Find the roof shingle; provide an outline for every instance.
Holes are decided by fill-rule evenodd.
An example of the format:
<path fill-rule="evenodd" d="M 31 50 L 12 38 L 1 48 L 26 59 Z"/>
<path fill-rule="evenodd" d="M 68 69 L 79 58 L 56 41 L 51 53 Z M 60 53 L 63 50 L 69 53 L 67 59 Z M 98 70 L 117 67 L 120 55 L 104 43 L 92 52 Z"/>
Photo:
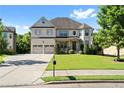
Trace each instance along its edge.
<path fill-rule="evenodd" d="M 80 29 L 80 27 L 82 24 L 71 19 L 66 17 L 58 17 L 56 18 L 55 18 L 51 20 L 50 20 L 52 24 L 54 24 L 55 25 L 57 29 Z"/>
<path fill-rule="evenodd" d="M 12 32 L 15 33 L 15 29 L 17 28 L 14 27 L 4 26 L 4 31 L 8 32 Z"/>
<path fill-rule="evenodd" d="M 30 27 L 33 28 L 42 28 L 55 27 L 58 31 L 58 29 L 65 30 L 67 29 L 72 30 L 76 30 L 89 29 L 93 29 L 93 28 L 86 24 L 82 24 L 74 20 L 67 17 L 57 17 L 49 21 L 44 17 L 42 17 L 32 26 Z M 44 22 L 44 23 L 41 22 L 45 21 Z"/>

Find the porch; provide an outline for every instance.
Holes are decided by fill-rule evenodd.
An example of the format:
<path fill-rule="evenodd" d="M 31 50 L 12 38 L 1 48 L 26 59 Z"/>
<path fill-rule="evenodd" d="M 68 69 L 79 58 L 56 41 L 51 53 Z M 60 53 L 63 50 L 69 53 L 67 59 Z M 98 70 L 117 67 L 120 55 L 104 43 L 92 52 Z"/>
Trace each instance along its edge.
<path fill-rule="evenodd" d="M 80 50 L 80 40 L 76 38 L 77 39 L 73 38 L 57 38 L 55 42 L 56 42 L 56 48 L 61 50 L 62 51 L 67 51 L 71 49 L 77 52 Z"/>

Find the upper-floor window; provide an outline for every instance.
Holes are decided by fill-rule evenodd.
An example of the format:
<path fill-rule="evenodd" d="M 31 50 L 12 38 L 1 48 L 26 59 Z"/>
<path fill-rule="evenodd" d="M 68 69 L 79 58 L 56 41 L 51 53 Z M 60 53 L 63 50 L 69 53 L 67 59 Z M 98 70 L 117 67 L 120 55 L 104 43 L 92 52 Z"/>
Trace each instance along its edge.
<path fill-rule="evenodd" d="M 93 29 L 91 29 L 90 32 L 91 32 L 91 36 L 93 36 Z"/>
<path fill-rule="evenodd" d="M 46 21 L 42 20 L 42 24 L 46 23 L 44 22 Z"/>
<path fill-rule="evenodd" d="M 41 34 L 41 30 L 37 29 L 35 31 L 35 35 L 40 35 Z"/>
<path fill-rule="evenodd" d="M 93 36 L 93 33 L 91 31 L 91 36 Z"/>
<path fill-rule="evenodd" d="M 4 32 L 3 35 L 4 38 L 7 38 L 8 34 L 7 32 Z"/>
<path fill-rule="evenodd" d="M 89 36 L 89 30 L 85 30 L 85 36 Z"/>
<path fill-rule="evenodd" d="M 67 37 L 69 33 L 67 33 L 69 32 L 65 30 L 61 30 L 60 32 L 59 30 L 59 36 L 63 37 Z"/>
<path fill-rule="evenodd" d="M 47 29 L 47 35 L 53 35 L 53 30 L 51 29 Z"/>
<path fill-rule="evenodd" d="M 76 31 L 73 31 L 73 35 L 76 35 Z"/>
<path fill-rule="evenodd" d="M 13 47 L 9 46 L 9 50 L 10 49 Z"/>
<path fill-rule="evenodd" d="M 9 38 L 12 38 L 12 34 L 9 34 Z"/>
<path fill-rule="evenodd" d="M 85 40 L 85 44 L 88 45 L 89 45 L 89 40 Z"/>

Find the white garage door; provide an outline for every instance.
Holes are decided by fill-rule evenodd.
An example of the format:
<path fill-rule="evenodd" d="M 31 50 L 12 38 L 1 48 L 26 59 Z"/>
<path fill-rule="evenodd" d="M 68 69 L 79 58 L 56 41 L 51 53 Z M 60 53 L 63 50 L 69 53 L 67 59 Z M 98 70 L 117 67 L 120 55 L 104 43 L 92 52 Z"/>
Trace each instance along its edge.
<path fill-rule="evenodd" d="M 42 54 L 43 52 L 43 50 L 42 45 L 33 45 L 33 53 L 36 54 Z"/>
<path fill-rule="evenodd" d="M 54 45 L 44 45 L 44 53 L 46 54 L 50 54 L 54 53 Z"/>

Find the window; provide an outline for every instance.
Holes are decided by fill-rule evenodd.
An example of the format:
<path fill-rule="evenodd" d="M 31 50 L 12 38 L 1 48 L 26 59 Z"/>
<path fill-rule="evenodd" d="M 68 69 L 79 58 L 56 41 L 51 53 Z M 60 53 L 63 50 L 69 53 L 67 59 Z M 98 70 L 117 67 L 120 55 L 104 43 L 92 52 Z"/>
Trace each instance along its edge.
<path fill-rule="evenodd" d="M 91 32 L 91 36 L 93 36 L 93 29 L 91 29 L 90 32 Z"/>
<path fill-rule="evenodd" d="M 38 47 L 42 47 L 42 45 L 38 45 Z"/>
<path fill-rule="evenodd" d="M 41 21 L 41 25 L 45 23 L 45 20 L 43 18 Z"/>
<path fill-rule="evenodd" d="M 85 36 L 89 36 L 89 30 L 85 30 Z"/>
<path fill-rule="evenodd" d="M 38 29 L 35 30 L 35 35 L 40 35 L 41 33 L 42 32 Z"/>
<path fill-rule="evenodd" d="M 53 35 L 53 30 L 51 29 L 47 29 L 47 35 Z"/>
<path fill-rule="evenodd" d="M 67 48 L 67 42 L 61 42 L 60 45 L 61 48 Z"/>
<path fill-rule="evenodd" d="M 49 47 L 49 45 L 44 45 L 45 47 Z"/>
<path fill-rule="evenodd" d="M 80 36 L 83 34 L 80 32 L 79 35 Z"/>
<path fill-rule="evenodd" d="M 91 31 L 91 36 L 93 36 L 93 33 Z"/>
<path fill-rule="evenodd" d="M 50 45 L 50 47 L 54 47 L 54 45 Z"/>
<path fill-rule="evenodd" d="M 7 32 L 4 32 L 3 35 L 4 38 L 7 38 L 8 35 Z"/>
<path fill-rule="evenodd" d="M 67 37 L 69 33 L 67 32 L 69 31 L 64 30 L 60 30 L 59 32 L 59 36 L 63 37 Z"/>
<path fill-rule="evenodd" d="M 33 45 L 33 47 L 37 47 L 37 45 Z"/>
<path fill-rule="evenodd" d="M 12 34 L 9 34 L 9 38 L 12 38 Z"/>
<path fill-rule="evenodd" d="M 89 45 L 89 40 L 85 40 L 85 44 L 88 45 Z"/>
<path fill-rule="evenodd" d="M 76 31 L 73 31 L 73 35 L 76 35 Z"/>
<path fill-rule="evenodd" d="M 43 25 L 45 22 L 46 21 L 42 21 Z"/>
<path fill-rule="evenodd" d="M 9 49 L 11 49 L 11 46 L 9 46 Z"/>

